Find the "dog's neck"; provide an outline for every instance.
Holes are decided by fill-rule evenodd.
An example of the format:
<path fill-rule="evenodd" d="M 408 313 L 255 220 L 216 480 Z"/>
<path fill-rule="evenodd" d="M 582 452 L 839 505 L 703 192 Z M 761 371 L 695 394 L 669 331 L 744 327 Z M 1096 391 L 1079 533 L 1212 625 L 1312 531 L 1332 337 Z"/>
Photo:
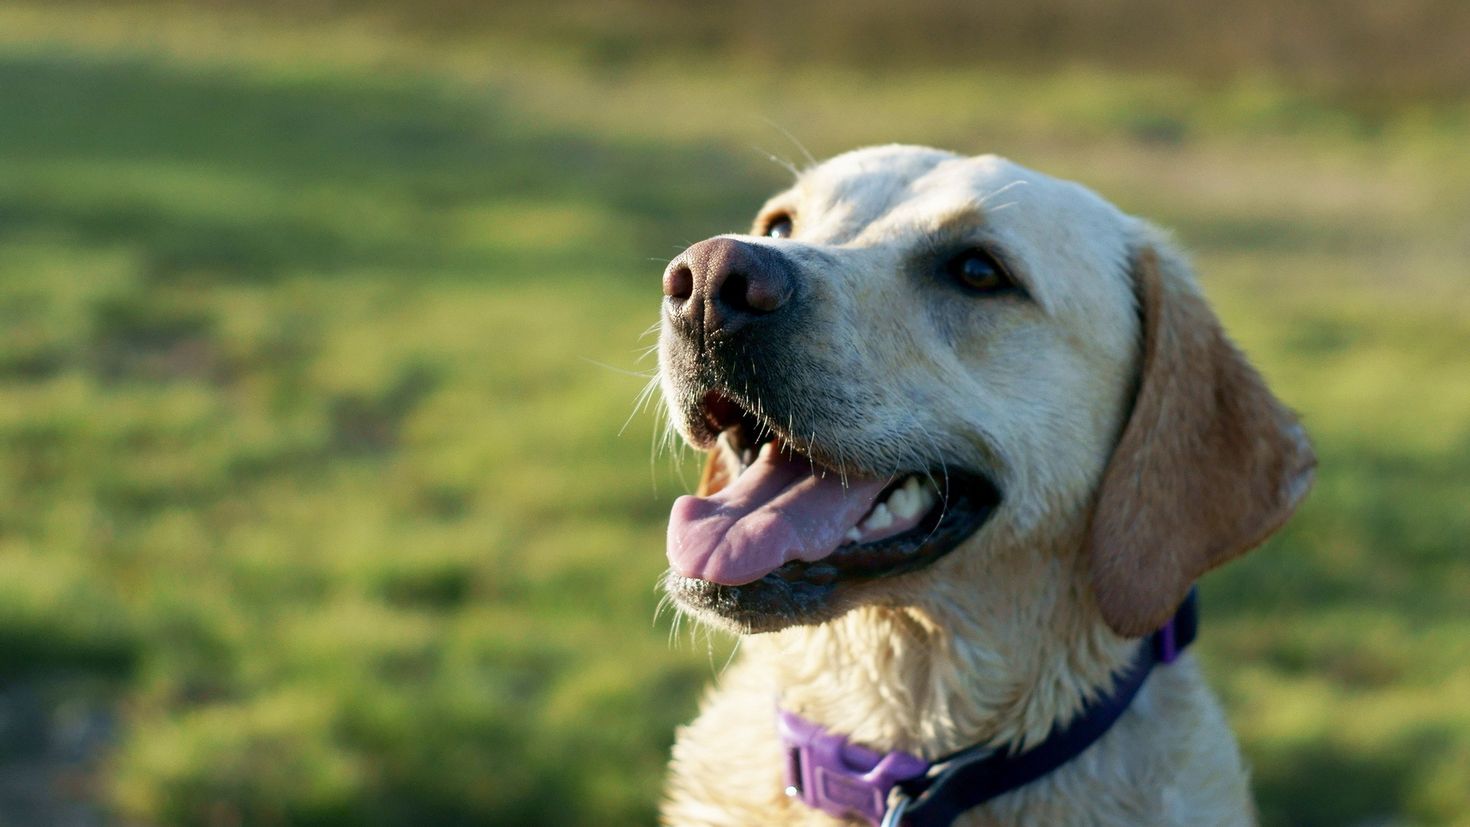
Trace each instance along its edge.
<path fill-rule="evenodd" d="M 1028 549 L 968 564 L 969 571 L 938 570 L 910 608 L 862 607 L 826 624 L 796 628 L 751 640 L 751 656 L 765 659 L 777 677 L 780 706 L 876 749 L 901 749 L 933 758 L 976 744 L 1030 746 L 1040 742 L 1056 723 L 1068 720 L 1082 705 L 1086 693 L 1108 682 L 1110 672 L 1129 659 L 1137 645 L 1108 631 L 1091 602 L 1085 566 L 1073 555 Z M 1035 588 L 1035 593 L 1021 593 L 1018 588 Z"/>

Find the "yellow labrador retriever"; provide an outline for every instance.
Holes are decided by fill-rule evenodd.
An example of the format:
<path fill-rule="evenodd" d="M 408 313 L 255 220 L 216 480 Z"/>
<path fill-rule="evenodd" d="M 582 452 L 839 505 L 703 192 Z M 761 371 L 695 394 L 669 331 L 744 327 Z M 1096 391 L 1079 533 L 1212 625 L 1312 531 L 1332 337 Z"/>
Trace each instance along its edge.
<path fill-rule="evenodd" d="M 1180 257 L 1158 231 L 1082 188 L 992 156 L 969 158 L 921 147 L 889 146 L 854 151 L 812 168 L 760 210 L 752 235 L 724 235 L 693 245 L 666 268 L 660 353 L 661 386 L 680 434 L 710 455 L 699 494 L 678 499 L 669 518 L 667 590 L 682 612 L 746 636 L 736 660 L 706 696 L 698 719 L 678 732 L 662 819 L 676 825 L 1234 825 L 1254 822 L 1246 769 L 1222 713 L 1183 646 L 1193 633 L 1191 586 L 1202 573 L 1256 546 L 1287 519 L 1310 487 L 1315 458 L 1300 425 L 1224 335 Z"/>

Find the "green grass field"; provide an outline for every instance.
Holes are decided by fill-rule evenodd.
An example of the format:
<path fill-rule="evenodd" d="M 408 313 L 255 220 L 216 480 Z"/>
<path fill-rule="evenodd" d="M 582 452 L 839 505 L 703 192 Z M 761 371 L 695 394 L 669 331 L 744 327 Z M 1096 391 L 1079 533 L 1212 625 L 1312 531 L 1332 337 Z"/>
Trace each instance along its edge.
<path fill-rule="evenodd" d="M 1470 825 L 1470 267 L 1470 103 L 1409 105 L 1370 116 L 1256 80 L 1201 87 L 1164 76 L 917 69 L 878 76 L 832 67 L 649 59 L 605 65 L 491 36 L 439 44 L 361 25 L 279 26 L 222 11 L 5 7 L 0 12 L 0 685 L 37 687 L 53 709 L 102 708 L 116 725 L 65 795 L 89 797 L 129 823 L 169 825 L 630 824 L 651 822 L 670 738 L 729 651 L 729 641 L 679 634 L 654 617 L 667 505 L 698 469 L 653 451 L 654 417 L 636 410 L 663 261 L 700 237 L 747 226 L 752 210 L 789 175 L 768 155 L 802 159 L 787 129 L 820 157 L 869 142 L 910 141 L 1003 155 L 1089 184 L 1127 209 L 1177 229 L 1228 327 L 1308 424 L 1321 455 L 1318 487 L 1296 520 L 1262 550 L 1205 581 L 1205 634 L 1197 648 L 1251 759 L 1266 825 Z M 0 742 L 0 774 L 25 756 Z"/>

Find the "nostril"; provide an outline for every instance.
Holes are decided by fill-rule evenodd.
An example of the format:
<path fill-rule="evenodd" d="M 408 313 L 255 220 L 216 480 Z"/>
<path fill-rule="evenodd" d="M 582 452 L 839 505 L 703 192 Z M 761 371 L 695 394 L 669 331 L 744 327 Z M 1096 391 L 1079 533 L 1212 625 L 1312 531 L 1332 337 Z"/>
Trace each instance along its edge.
<path fill-rule="evenodd" d="M 747 312 L 751 310 L 748 298 L 749 287 L 750 281 L 744 273 L 736 271 L 728 274 L 719 289 L 718 298 L 723 305 L 733 310 Z"/>
<path fill-rule="evenodd" d="M 722 305 L 736 312 L 758 315 L 774 312 L 784 304 L 788 296 L 790 285 L 773 274 L 759 271 L 753 276 L 740 271 L 733 271 L 728 274 L 719 287 L 718 299 Z"/>
<path fill-rule="evenodd" d="M 691 270 L 687 264 L 680 263 L 668 268 L 665 272 L 663 279 L 663 289 L 664 295 L 680 301 L 689 299 L 694 289 L 694 278 Z"/>
<path fill-rule="evenodd" d="M 751 281 L 745 291 L 745 302 L 749 311 L 755 313 L 771 313 L 781 308 L 788 299 L 790 292 L 790 284 L 779 278 L 768 278 Z"/>

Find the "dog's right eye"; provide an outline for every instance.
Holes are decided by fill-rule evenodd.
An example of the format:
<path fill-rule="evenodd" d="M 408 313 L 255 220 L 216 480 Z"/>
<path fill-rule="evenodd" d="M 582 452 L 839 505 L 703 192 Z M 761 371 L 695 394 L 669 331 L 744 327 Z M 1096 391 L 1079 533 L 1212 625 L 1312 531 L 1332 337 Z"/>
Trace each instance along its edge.
<path fill-rule="evenodd" d="M 782 213 L 773 216 L 767 220 L 763 234 L 764 236 L 776 238 L 790 238 L 793 230 L 793 220 L 788 214 Z"/>
<path fill-rule="evenodd" d="M 972 293 L 993 294 L 1014 290 L 1016 285 L 1003 265 L 988 251 L 979 248 L 966 250 L 948 259 L 943 267 L 949 277 Z"/>

